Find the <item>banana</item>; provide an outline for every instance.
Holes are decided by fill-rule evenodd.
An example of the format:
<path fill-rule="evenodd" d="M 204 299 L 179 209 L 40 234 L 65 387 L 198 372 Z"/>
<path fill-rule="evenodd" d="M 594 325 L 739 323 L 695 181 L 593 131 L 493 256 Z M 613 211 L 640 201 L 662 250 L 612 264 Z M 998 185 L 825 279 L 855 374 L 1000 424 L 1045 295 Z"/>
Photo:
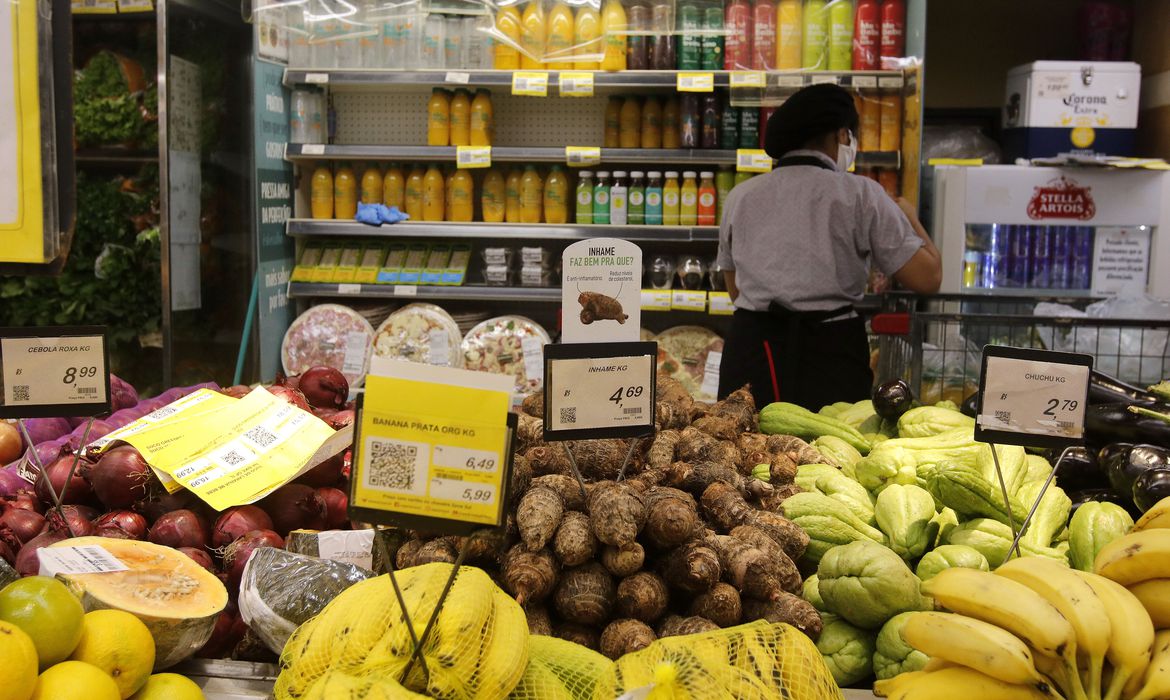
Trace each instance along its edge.
<path fill-rule="evenodd" d="M 527 658 L 527 645 L 520 651 L 514 645 L 508 644 L 506 635 L 512 630 L 527 630 L 527 620 L 521 607 L 501 590 L 493 587 L 492 592 L 496 598 L 490 630 L 485 627 L 482 637 L 482 647 L 477 654 L 469 648 L 469 655 L 478 657 L 478 668 L 474 682 L 470 684 L 475 690 L 474 699 L 506 697 L 523 675 Z M 523 653 L 526 662 L 516 664 L 516 655 Z"/>
<path fill-rule="evenodd" d="M 1151 579 L 1131 586 L 1127 589 L 1142 603 L 1157 629 L 1165 629 L 1170 628 L 1170 578 L 1160 578 L 1158 579 Z"/>
<path fill-rule="evenodd" d="M 927 673 L 912 678 L 889 696 L 890 700 L 939 700 L 943 698 L 977 698 L 981 700 L 1048 700 L 1049 696 L 1033 687 L 1026 685 L 1008 684 L 969 668 L 958 666 Z"/>
<path fill-rule="evenodd" d="M 1170 497 L 1161 500 L 1143 514 L 1134 525 L 1130 532 L 1135 532 L 1153 529 L 1170 529 Z"/>
<path fill-rule="evenodd" d="M 906 672 L 890 678 L 876 681 L 873 687 L 873 693 L 879 697 L 889 697 L 903 690 L 912 683 L 923 676 L 927 675 L 927 671 L 915 671 L 913 672 Z"/>
<path fill-rule="evenodd" d="M 1094 572 L 1127 587 L 1146 580 L 1157 578 L 1170 578 L 1170 529 L 1159 528 L 1133 532 L 1110 543 L 1100 550 L 1094 562 Z"/>
<path fill-rule="evenodd" d="M 1073 569 L 1042 557 L 1023 557 L 1010 560 L 996 570 L 995 574 L 1025 585 L 1052 603 L 1072 625 L 1076 633 L 1078 653 L 1089 659 L 1087 689 L 1089 700 L 1099 700 L 1101 680 L 1105 655 L 1110 645 L 1112 630 L 1109 614 L 1091 586 L 1075 574 Z"/>
<path fill-rule="evenodd" d="M 739 668 L 762 679 L 770 686 L 778 681 L 777 665 L 777 652 L 767 644 L 756 633 L 746 632 L 743 636 L 742 643 L 735 657 Z"/>
<path fill-rule="evenodd" d="M 1038 686 L 1044 692 L 1047 688 L 1047 682 L 1035 668 L 1031 652 L 1021 640 L 998 626 L 962 615 L 936 612 L 915 612 L 908 618 L 902 630 L 902 637 L 909 645 L 934 659 L 940 659 L 973 669 L 1006 683 Z"/>
<path fill-rule="evenodd" d="M 482 570 L 469 567 L 461 569 L 449 595 L 445 600 L 432 633 L 437 633 L 439 638 L 454 643 L 470 635 L 478 634 L 490 617 L 494 604 L 493 590 L 495 586 Z"/>
<path fill-rule="evenodd" d="M 1074 570 L 1074 574 L 1088 583 L 1101 601 L 1110 619 L 1113 632 L 1106 655 L 1114 670 L 1105 695 L 1106 700 L 1117 700 L 1121 697 L 1123 689 L 1131 696 L 1140 685 L 1140 680 L 1149 663 L 1155 635 L 1154 624 L 1139 599 L 1119 584 L 1098 575 Z"/>
<path fill-rule="evenodd" d="M 1170 697 L 1170 630 L 1161 630 L 1156 633 L 1154 647 L 1151 662 L 1147 668 L 1143 680 L 1143 685 L 1141 689 L 1131 700 L 1162 700 Z"/>

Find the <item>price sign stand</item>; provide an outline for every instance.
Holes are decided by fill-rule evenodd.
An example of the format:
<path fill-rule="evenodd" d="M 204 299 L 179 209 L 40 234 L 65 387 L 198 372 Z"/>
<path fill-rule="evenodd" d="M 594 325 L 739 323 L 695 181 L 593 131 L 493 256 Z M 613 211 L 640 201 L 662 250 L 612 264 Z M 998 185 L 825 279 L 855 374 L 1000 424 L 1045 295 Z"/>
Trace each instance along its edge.
<path fill-rule="evenodd" d="M 1071 447 L 1083 442 L 1085 413 L 1093 359 L 1091 355 L 989 345 L 984 347 L 980 380 L 979 398 L 974 436 L 977 441 L 989 444 L 1014 537 L 1008 552 L 1020 556 L 1019 543 L 1053 480 L 1065 453 Z M 1017 530 L 997 450 L 997 444 L 1064 449 Z"/>

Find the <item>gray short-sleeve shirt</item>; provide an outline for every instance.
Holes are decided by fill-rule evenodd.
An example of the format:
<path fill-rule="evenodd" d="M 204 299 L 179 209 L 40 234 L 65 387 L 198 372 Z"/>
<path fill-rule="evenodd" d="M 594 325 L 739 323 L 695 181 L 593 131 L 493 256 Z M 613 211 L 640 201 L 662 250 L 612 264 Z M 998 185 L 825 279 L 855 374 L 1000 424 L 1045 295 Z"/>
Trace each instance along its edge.
<path fill-rule="evenodd" d="M 810 165 L 785 166 L 741 184 L 732 190 L 723 206 L 717 262 L 722 269 L 735 271 L 739 295 L 734 305 L 745 310 L 766 311 L 773 300 L 796 311 L 820 311 L 838 308 L 862 300 L 867 282 L 870 259 L 883 274 L 892 275 L 909 261 L 923 244 L 899 206 L 871 179 L 839 171 L 829 157 L 817 151 L 793 151 L 789 155 L 817 156 L 833 168 L 829 170 Z"/>

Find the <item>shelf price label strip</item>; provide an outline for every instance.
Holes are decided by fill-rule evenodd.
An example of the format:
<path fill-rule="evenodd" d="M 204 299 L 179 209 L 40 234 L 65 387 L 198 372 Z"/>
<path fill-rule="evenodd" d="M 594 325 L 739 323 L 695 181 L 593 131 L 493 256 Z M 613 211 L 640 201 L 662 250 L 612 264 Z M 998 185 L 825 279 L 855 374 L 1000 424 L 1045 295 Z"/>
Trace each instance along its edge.
<path fill-rule="evenodd" d="M 707 292 L 698 290 L 673 290 L 671 297 L 671 309 L 676 310 L 704 312 L 707 308 Z"/>
<path fill-rule="evenodd" d="M 580 167 L 594 165 L 601 163 L 601 151 L 600 147 L 566 146 L 565 150 L 566 162 L 569 167 Z"/>
<path fill-rule="evenodd" d="M 545 97 L 548 93 L 548 73 L 539 71 L 516 71 L 512 77 L 512 96 L 526 96 Z"/>
<path fill-rule="evenodd" d="M 641 292 L 641 308 L 646 311 L 671 311 L 671 306 L 672 292 L 668 289 L 643 289 Z"/>
<path fill-rule="evenodd" d="M 738 149 L 736 153 L 736 169 L 740 172 L 767 173 L 773 169 L 773 160 L 764 150 L 758 149 Z"/>
<path fill-rule="evenodd" d="M 714 92 L 714 73 L 708 72 L 681 72 L 677 75 L 676 82 L 676 89 L 681 92 Z"/>
<path fill-rule="evenodd" d="M 456 159 L 457 168 L 462 169 L 491 168 L 491 146 L 457 146 Z"/>
<path fill-rule="evenodd" d="M 595 83 L 593 74 L 589 72 L 564 72 L 558 74 L 558 85 L 560 95 L 566 97 L 590 97 L 594 96 Z"/>
<path fill-rule="evenodd" d="M 767 74 L 763 71 L 731 71 L 729 83 L 731 88 L 765 88 L 767 84 Z"/>
<path fill-rule="evenodd" d="M 708 312 L 710 315 L 725 316 L 732 315 L 735 309 L 734 304 L 728 292 L 714 291 L 708 292 Z"/>

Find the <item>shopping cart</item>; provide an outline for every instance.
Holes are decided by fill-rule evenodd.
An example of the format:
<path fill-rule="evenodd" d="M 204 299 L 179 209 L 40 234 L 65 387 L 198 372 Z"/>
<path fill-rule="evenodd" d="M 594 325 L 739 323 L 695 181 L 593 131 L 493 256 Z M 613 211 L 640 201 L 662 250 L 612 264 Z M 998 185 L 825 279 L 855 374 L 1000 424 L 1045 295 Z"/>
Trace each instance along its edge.
<path fill-rule="evenodd" d="M 1040 302 L 1051 302 L 1082 309 L 1095 300 L 1084 298 L 941 295 L 922 297 L 906 293 L 889 293 L 883 296 L 881 310 L 871 318 L 871 335 L 875 348 L 874 375 L 878 383 L 899 377 L 907 381 L 921 401 L 932 403 L 946 398 L 959 403 L 977 390 L 983 345 L 992 344 L 1093 354 L 1095 367 L 1128 382 L 1146 386 L 1170 375 L 1170 323 L 1163 321 L 1090 318 L 1070 316 L 1036 316 L 1033 311 Z"/>

